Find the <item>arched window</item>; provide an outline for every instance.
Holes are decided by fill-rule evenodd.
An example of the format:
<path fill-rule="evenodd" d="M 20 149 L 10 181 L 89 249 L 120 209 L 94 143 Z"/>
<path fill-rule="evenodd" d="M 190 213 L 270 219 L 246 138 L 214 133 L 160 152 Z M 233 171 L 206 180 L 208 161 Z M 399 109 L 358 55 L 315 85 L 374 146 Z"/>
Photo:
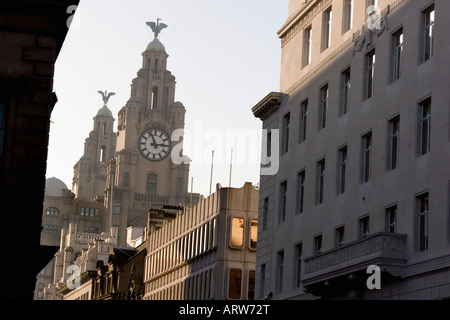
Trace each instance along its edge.
<path fill-rule="evenodd" d="M 152 173 L 147 175 L 146 191 L 146 195 L 148 196 L 155 197 L 157 193 L 157 183 L 158 177 L 156 174 Z"/>
<path fill-rule="evenodd" d="M 46 216 L 51 217 L 57 217 L 59 213 L 59 210 L 58 209 L 53 207 L 50 207 L 46 209 Z"/>

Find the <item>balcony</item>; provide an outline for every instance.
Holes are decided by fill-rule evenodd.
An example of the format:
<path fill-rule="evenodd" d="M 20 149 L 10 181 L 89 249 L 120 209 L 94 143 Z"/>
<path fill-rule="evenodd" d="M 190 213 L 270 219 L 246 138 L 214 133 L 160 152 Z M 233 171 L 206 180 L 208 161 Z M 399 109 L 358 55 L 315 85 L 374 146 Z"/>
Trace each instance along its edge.
<path fill-rule="evenodd" d="M 401 234 L 379 233 L 331 250 L 305 259 L 305 275 L 302 283 L 307 291 L 317 291 L 318 288 L 337 279 L 347 278 L 352 278 L 356 274 L 365 273 L 368 266 L 373 265 L 377 265 L 386 274 L 393 277 L 401 277 L 402 270 L 406 263 L 406 235 Z"/>

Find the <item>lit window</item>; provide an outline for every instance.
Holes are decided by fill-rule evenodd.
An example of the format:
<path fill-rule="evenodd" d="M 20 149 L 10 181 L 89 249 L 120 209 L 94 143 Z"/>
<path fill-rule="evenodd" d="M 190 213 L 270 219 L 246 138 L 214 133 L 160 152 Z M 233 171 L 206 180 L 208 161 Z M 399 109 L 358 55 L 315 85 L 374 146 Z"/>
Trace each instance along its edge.
<path fill-rule="evenodd" d="M 257 248 L 257 240 L 258 224 L 258 220 L 251 220 L 250 239 L 250 249 L 252 250 L 256 250 Z"/>
<path fill-rule="evenodd" d="M 423 61 L 427 61 L 433 57 L 434 37 L 434 31 L 435 13 L 434 4 L 422 12 L 423 20 Z"/>
<path fill-rule="evenodd" d="M 244 219 L 242 218 L 232 218 L 231 223 L 231 244 L 230 242 L 231 247 L 238 248 L 242 248 L 244 241 Z"/>

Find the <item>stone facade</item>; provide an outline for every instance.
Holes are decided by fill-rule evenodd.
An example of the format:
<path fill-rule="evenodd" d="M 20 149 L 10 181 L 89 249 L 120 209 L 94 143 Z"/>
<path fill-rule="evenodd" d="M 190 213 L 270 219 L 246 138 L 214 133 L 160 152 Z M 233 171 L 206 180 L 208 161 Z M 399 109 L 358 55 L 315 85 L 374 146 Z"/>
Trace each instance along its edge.
<path fill-rule="evenodd" d="M 257 297 L 262 298 L 271 292 L 273 299 L 355 299 L 441 299 L 448 298 L 446 274 L 450 266 L 447 262 L 450 253 L 449 212 L 450 177 L 449 110 L 450 93 L 447 73 L 440 66 L 448 65 L 450 47 L 445 38 L 449 23 L 450 6 L 444 1 L 379 0 L 375 8 L 367 1 L 350 1 L 314 0 L 306 2 L 291 0 L 288 20 L 278 32 L 282 45 L 280 92 L 270 94 L 252 109 L 269 133 L 280 135 L 272 149 L 278 148 L 279 169 L 275 175 L 261 175 L 256 286 Z M 366 268 L 372 264 L 381 267 L 382 290 L 369 290 L 366 286 Z"/>

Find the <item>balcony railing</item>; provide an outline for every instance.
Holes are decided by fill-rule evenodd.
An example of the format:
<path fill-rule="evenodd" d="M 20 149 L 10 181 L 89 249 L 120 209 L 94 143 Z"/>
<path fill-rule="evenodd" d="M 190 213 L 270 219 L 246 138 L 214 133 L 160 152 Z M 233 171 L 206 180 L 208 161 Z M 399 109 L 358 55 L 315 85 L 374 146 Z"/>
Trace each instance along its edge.
<path fill-rule="evenodd" d="M 378 233 L 357 241 L 305 259 L 305 275 L 302 284 L 306 286 L 355 272 L 365 269 L 370 265 L 376 265 L 386 270 L 391 274 L 400 276 L 404 265 L 406 264 L 406 235 L 400 234 Z"/>
<path fill-rule="evenodd" d="M 141 194 L 135 193 L 134 200 L 138 202 L 142 202 L 154 204 L 161 204 L 161 205 L 170 203 L 169 202 L 169 198 L 167 197 L 156 196 L 152 196 Z"/>

